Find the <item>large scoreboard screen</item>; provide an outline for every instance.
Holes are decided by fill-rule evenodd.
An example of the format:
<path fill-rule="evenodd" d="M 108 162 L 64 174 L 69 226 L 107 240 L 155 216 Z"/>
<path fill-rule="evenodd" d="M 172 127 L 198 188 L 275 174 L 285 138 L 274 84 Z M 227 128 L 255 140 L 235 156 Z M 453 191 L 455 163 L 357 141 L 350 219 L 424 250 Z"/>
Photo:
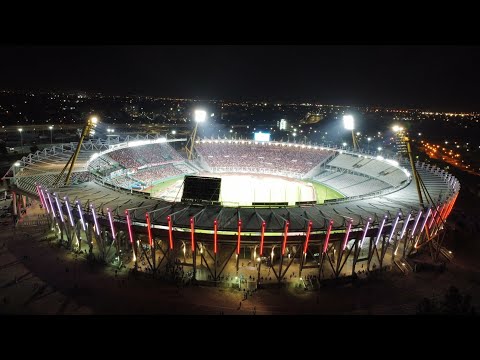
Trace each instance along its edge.
<path fill-rule="evenodd" d="M 256 133 L 254 133 L 254 140 L 257 141 L 270 141 L 270 133 L 266 133 L 258 132 Z"/>

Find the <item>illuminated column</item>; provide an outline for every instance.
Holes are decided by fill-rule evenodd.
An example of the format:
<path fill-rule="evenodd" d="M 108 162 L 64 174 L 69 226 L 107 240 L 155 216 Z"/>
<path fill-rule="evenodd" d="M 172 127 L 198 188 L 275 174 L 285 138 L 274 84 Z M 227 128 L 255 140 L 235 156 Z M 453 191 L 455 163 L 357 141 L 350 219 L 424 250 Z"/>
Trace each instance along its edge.
<path fill-rule="evenodd" d="M 283 260 L 286 248 L 287 241 L 288 237 L 289 221 L 285 221 L 284 234 L 283 240 L 282 243 L 282 249 L 281 254 L 279 267 L 279 271 L 278 278 L 279 282 L 283 279 L 282 272 Z"/>
<path fill-rule="evenodd" d="M 119 242 L 117 241 L 116 234 L 114 226 L 113 217 L 110 208 L 107 208 L 107 212 L 110 225 L 111 229 L 112 241 L 116 242 L 115 243 L 116 249 L 116 255 L 118 261 L 119 254 L 119 250 L 120 250 L 119 246 Z"/>
<path fill-rule="evenodd" d="M 308 223 L 305 241 L 303 251 L 302 258 L 299 265 L 300 265 L 299 272 L 299 277 L 301 277 L 302 272 L 304 264 L 304 263 L 306 260 L 307 253 L 308 249 L 308 244 L 309 242 L 312 225 L 313 224 L 312 221 L 309 221 Z"/>
<path fill-rule="evenodd" d="M 167 216 L 168 227 L 169 239 L 169 249 L 172 250 L 173 250 L 173 242 L 172 225 L 172 221 L 171 216 Z"/>
<path fill-rule="evenodd" d="M 54 220 L 56 218 L 56 214 L 54 206 L 49 192 L 46 192 L 49 205 L 50 205 L 50 208 L 52 212 L 52 216 Z"/>
<path fill-rule="evenodd" d="M 217 237 L 218 223 L 216 218 L 214 221 L 214 277 L 215 283 L 216 285 L 217 277 Z"/>
<path fill-rule="evenodd" d="M 193 267 L 193 278 L 195 281 L 196 277 L 196 257 L 195 240 L 195 236 L 194 219 L 192 216 L 190 219 L 191 240 L 192 257 Z M 202 263 L 202 259 L 201 257 L 201 261 Z"/>
<path fill-rule="evenodd" d="M 348 226 L 345 235 L 342 247 L 342 252 L 345 251 L 346 246 L 348 242 L 349 234 L 350 233 L 353 220 L 349 220 Z"/>
<path fill-rule="evenodd" d="M 333 220 L 330 220 L 328 229 L 326 234 L 326 238 L 325 239 L 322 253 L 325 254 L 327 250 L 328 245 L 331 231 L 333 224 Z"/>
<path fill-rule="evenodd" d="M 129 212 L 128 210 L 125 210 L 125 214 L 126 216 L 128 229 L 130 241 L 132 247 L 133 259 L 135 263 L 135 268 L 137 268 L 137 259 L 136 255 L 135 246 L 132 229 L 131 221 L 130 217 Z"/>
<path fill-rule="evenodd" d="M 284 232 L 284 236 L 282 246 L 282 256 L 284 255 L 286 247 L 288 235 L 289 223 L 289 221 L 286 221 L 285 224 Z"/>
<path fill-rule="evenodd" d="M 349 236 L 350 233 L 353 220 L 351 218 L 348 222 L 348 225 L 345 234 L 344 239 L 341 246 L 341 251 L 338 252 L 335 272 L 337 278 L 340 274 L 340 268 L 345 250 L 348 242 Z"/>
<path fill-rule="evenodd" d="M 369 226 L 372 220 L 371 218 L 368 218 L 368 220 L 363 232 L 362 237 L 360 244 L 359 251 L 361 250 L 365 239 L 368 231 Z"/>
<path fill-rule="evenodd" d="M 264 242 L 265 230 L 266 226 L 266 222 L 262 220 L 261 229 L 261 236 L 260 243 L 259 258 L 258 265 L 257 282 L 257 286 L 259 285 L 260 281 L 260 277 L 262 258 L 263 254 Z"/>
<path fill-rule="evenodd" d="M 419 234 L 415 243 L 414 247 L 415 249 L 418 248 L 417 245 L 424 230 L 427 223 L 429 217 L 431 213 L 431 209 L 430 207 L 425 218 L 420 229 Z"/>
<path fill-rule="evenodd" d="M 74 221 L 73 219 L 71 210 L 68 198 L 66 195 L 64 198 L 65 205 L 67 210 L 67 212 L 71 226 L 74 227 Z"/>
<path fill-rule="evenodd" d="M 240 220 L 238 220 L 238 229 L 237 234 L 238 232 L 237 239 L 236 258 L 236 272 L 238 276 L 239 262 L 239 258 L 241 242 L 241 233 L 242 221 Z"/>
<path fill-rule="evenodd" d="M 407 218 L 404 222 L 404 224 L 399 237 L 395 244 L 394 248 L 394 252 L 392 258 L 394 259 L 397 254 L 398 249 L 402 240 L 403 239 L 405 234 L 412 214 L 410 213 L 409 213 Z M 406 248 L 406 242 L 405 240 L 404 245 Z"/>
<path fill-rule="evenodd" d="M 312 221 L 309 221 L 306 236 L 305 243 L 303 251 L 304 254 L 306 255 L 308 249 L 308 245 L 310 237 L 310 236 L 312 225 L 313 224 Z"/>
<path fill-rule="evenodd" d="M 45 200 L 41 186 L 38 185 L 36 186 L 39 197 L 41 203 L 43 208 L 44 208 L 48 215 L 50 212 L 49 208 Z"/>
<path fill-rule="evenodd" d="M 378 242 L 381 237 L 383 228 L 385 224 L 387 217 L 386 215 L 385 215 L 382 221 L 381 225 L 379 229 L 375 243 L 375 246 L 377 246 Z"/>
<path fill-rule="evenodd" d="M 327 230 L 327 232 L 325 238 L 322 252 L 319 267 L 319 279 L 323 278 L 322 277 L 322 273 L 323 265 L 328 248 L 329 241 L 331 232 L 333 225 L 333 220 L 330 220 L 329 223 Z"/>

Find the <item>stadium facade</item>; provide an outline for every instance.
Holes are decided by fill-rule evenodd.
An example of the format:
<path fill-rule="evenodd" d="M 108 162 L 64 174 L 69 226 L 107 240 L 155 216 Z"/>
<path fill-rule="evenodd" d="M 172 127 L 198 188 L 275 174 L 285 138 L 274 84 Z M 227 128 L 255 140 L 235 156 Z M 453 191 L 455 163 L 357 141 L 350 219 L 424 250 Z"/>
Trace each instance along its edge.
<path fill-rule="evenodd" d="M 410 256 L 426 246 L 439 255 L 441 251 L 440 239 L 445 227 L 445 221 L 452 210 L 461 186 L 455 177 L 436 167 L 417 162 L 415 166 L 428 191 L 421 205 L 410 165 L 404 158 L 386 159 L 378 155 L 320 146 L 272 142 L 265 143 L 242 140 L 202 140 L 196 144 L 198 158 L 189 162 L 171 146 L 186 140 L 136 136 L 83 142 L 70 186 L 52 187 L 61 169 L 76 147 L 75 143 L 56 146 L 25 157 L 7 173 L 14 196 L 14 212 L 19 215 L 29 196 L 41 201 L 50 226 L 65 246 L 109 264 L 134 266 L 148 272 L 169 271 L 179 264 L 191 267 L 190 275 L 199 280 L 222 280 L 228 266 L 233 266 L 238 274 L 240 263 L 244 260 L 254 264 L 257 284 L 267 280 L 261 274 L 262 267 L 271 269 L 276 283 L 284 281 L 289 271 L 316 273 L 317 280 L 354 275 L 360 270 L 370 271 L 388 266 L 406 267 Z M 320 183 L 342 194 L 345 198 L 330 200 L 316 204 L 245 206 L 229 206 L 225 204 L 173 202 L 152 197 L 142 190 L 164 180 L 202 172 L 221 173 L 250 173 L 278 175 Z M 196 272 L 201 268 L 205 276 Z"/>

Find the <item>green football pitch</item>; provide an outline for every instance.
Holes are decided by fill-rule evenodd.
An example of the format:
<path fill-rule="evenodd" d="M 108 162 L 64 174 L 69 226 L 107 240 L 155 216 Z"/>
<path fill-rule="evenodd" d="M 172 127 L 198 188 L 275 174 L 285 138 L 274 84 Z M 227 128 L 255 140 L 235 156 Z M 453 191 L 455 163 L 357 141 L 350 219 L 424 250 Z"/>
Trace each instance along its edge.
<path fill-rule="evenodd" d="M 221 197 L 220 201 L 237 205 L 244 206 L 251 204 L 252 201 L 259 201 L 259 196 L 268 192 L 263 187 L 263 190 L 259 188 L 259 183 L 252 185 L 245 182 L 246 176 L 240 176 L 237 183 L 232 183 L 231 179 L 222 183 Z M 183 176 L 179 176 L 157 184 L 145 190 L 155 196 L 170 187 L 169 194 L 170 200 L 176 199 L 178 201 L 181 197 L 180 189 Z M 307 180 L 302 182 L 296 182 L 300 184 L 305 183 L 304 190 L 313 187 L 317 203 L 322 203 L 326 200 L 342 198 L 345 197 L 336 191 L 322 184 L 312 181 Z M 289 205 L 293 205 L 295 201 L 306 200 L 310 200 L 307 198 L 301 199 L 296 197 L 299 192 L 295 189 L 291 192 L 286 192 L 283 190 L 274 192 L 274 194 L 285 194 L 286 199 L 276 199 L 272 198 L 272 194 L 261 200 L 266 202 L 273 201 L 288 201 Z M 268 179 L 260 185 L 264 187 L 269 184 L 273 187 L 277 186 L 277 191 L 279 186 L 275 184 L 276 179 L 272 178 Z M 234 199 L 235 196 L 240 196 L 245 202 L 238 199 Z M 248 188 L 253 186 L 256 187 L 256 191 Z M 242 193 L 243 189 L 247 192 Z"/>
<path fill-rule="evenodd" d="M 338 192 L 322 184 L 312 181 L 306 181 L 313 185 L 315 189 L 315 191 L 317 199 L 317 203 L 322 203 L 326 200 L 344 198 L 344 196 Z"/>

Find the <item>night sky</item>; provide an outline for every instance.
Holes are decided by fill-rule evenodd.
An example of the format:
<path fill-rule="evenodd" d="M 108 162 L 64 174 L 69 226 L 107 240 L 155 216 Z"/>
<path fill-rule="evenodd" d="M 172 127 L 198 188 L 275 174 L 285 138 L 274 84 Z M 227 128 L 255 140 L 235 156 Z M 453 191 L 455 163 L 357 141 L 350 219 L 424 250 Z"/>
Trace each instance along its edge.
<path fill-rule="evenodd" d="M 177 45 L 137 46 L 15 46 L 0 47 L 0 87 L 4 89 L 20 89 L 45 90 L 54 89 L 95 91 L 121 95 L 132 94 L 210 99 L 242 99 L 246 100 L 267 99 L 286 101 L 310 100 L 328 104 L 404 106 L 436 110 L 457 111 L 480 111 L 480 46 L 348 46 L 258 45 L 253 46 L 235 45 Z"/>

